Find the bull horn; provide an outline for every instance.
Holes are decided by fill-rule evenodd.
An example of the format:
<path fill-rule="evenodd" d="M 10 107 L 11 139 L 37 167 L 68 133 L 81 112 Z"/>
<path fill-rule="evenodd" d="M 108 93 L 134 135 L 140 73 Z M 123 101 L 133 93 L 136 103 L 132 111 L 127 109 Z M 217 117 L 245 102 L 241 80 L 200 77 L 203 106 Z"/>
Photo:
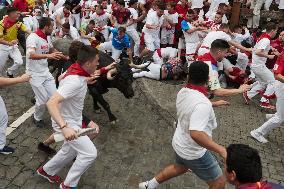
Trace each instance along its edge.
<path fill-rule="evenodd" d="M 147 64 L 135 65 L 134 63 L 130 63 L 129 66 L 132 68 L 138 69 L 142 69 L 149 66 L 149 64 Z"/>
<path fill-rule="evenodd" d="M 112 80 L 115 78 L 111 76 L 113 75 L 112 74 L 116 73 L 117 72 L 116 68 L 114 68 L 110 70 L 107 72 L 107 78 L 108 80 Z"/>

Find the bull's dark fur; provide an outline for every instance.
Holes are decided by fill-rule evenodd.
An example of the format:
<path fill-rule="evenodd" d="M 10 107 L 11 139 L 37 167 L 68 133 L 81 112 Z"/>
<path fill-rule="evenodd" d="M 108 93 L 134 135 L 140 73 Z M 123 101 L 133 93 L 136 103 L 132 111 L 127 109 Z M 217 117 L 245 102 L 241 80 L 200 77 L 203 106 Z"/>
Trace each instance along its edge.
<path fill-rule="evenodd" d="M 95 111 L 99 111 L 101 109 L 98 105 L 98 103 L 105 109 L 108 115 L 111 122 L 115 122 L 117 119 L 112 113 L 109 105 L 105 100 L 102 95 L 108 92 L 108 88 L 117 88 L 126 98 L 130 98 L 134 96 L 134 92 L 132 87 L 133 77 L 131 70 L 129 66 L 129 63 L 127 59 L 124 59 L 116 66 L 117 72 L 114 76 L 114 80 L 108 80 L 106 76 L 106 75 L 101 76 L 94 85 L 89 85 L 89 92 L 90 94 L 93 98 L 93 107 Z M 106 66 L 110 64 L 115 61 L 107 54 L 102 52 L 100 52 L 99 56 L 100 60 L 99 61 L 100 63 L 99 68 L 105 67 Z"/>
<path fill-rule="evenodd" d="M 113 114 L 107 101 L 103 98 L 103 94 L 107 93 L 109 88 L 117 88 L 126 98 L 130 98 L 134 96 L 134 92 L 132 87 L 133 77 L 129 63 L 128 59 L 122 59 L 122 61 L 116 66 L 117 72 L 114 76 L 114 80 L 108 80 L 106 75 L 102 75 L 95 84 L 88 86 L 89 92 L 93 99 L 93 107 L 96 112 L 100 110 L 99 104 L 105 109 L 111 122 L 115 122 L 117 119 Z M 114 62 L 111 56 L 105 53 L 100 51 L 99 54 L 99 64 L 98 69 L 106 66 Z M 53 44 L 55 48 L 62 52 L 66 53 L 66 49 L 68 49 L 72 41 L 69 41 L 64 39 L 60 39 Z M 57 69 L 62 69 L 62 63 L 58 64 L 53 65 L 60 65 Z M 65 68 L 66 69 L 63 64 L 63 72 Z"/>

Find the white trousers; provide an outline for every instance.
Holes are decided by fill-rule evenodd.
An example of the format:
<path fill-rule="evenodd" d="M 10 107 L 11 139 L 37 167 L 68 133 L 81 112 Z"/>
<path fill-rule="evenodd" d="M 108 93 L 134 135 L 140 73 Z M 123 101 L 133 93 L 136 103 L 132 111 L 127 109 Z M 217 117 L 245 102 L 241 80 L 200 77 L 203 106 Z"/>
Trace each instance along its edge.
<path fill-rule="evenodd" d="M 106 29 L 104 29 L 101 31 L 99 32 L 102 33 L 105 39 L 105 41 L 109 41 L 109 31 L 107 27 Z"/>
<path fill-rule="evenodd" d="M 160 80 L 161 65 L 152 63 L 153 64 L 150 64 L 147 68 L 151 71 L 143 71 L 136 73 L 133 74 L 133 77 L 136 78 L 145 77 L 157 80 Z M 148 65 L 148 63 L 144 63 L 144 65 Z M 132 69 L 132 71 L 136 71 L 136 69 Z"/>
<path fill-rule="evenodd" d="M 140 37 L 137 31 L 133 29 L 132 30 L 128 30 L 126 31 L 129 36 L 133 39 L 134 43 L 134 56 L 139 56 L 140 39 Z"/>
<path fill-rule="evenodd" d="M 75 26 L 79 31 L 81 23 L 80 13 L 76 14 L 72 14 L 73 19 L 73 23 L 75 23 Z"/>
<path fill-rule="evenodd" d="M 6 130 L 8 122 L 8 116 L 5 104 L 1 96 L 0 97 L 0 149 L 2 150 L 4 147 L 6 143 Z"/>
<path fill-rule="evenodd" d="M 61 148 L 54 157 L 43 166 L 44 171 L 48 174 L 53 176 L 54 175 L 58 173 L 61 169 L 71 162 L 75 158 L 76 158 L 75 162 L 74 162 L 69 171 L 64 182 L 64 185 L 72 187 L 76 187 L 77 186 L 81 176 L 91 165 L 93 163 L 97 156 L 97 150 L 93 143 L 89 138 L 88 136 L 82 136 L 77 139 L 70 141 L 65 141 L 62 146 Z"/>
<path fill-rule="evenodd" d="M 267 65 L 258 65 L 256 66 L 251 66 L 251 69 L 254 74 L 255 74 L 257 82 L 256 80 L 255 84 L 254 82 L 252 88 L 247 92 L 247 96 L 251 99 L 252 98 L 259 93 L 257 92 L 263 90 L 264 90 L 266 86 L 266 89 L 264 93 L 264 95 L 270 96 L 271 95 L 275 92 L 274 83 L 275 83 L 275 79 L 273 73 L 265 66 Z M 269 100 L 263 97 L 261 98 L 261 102 L 269 102 Z"/>
<path fill-rule="evenodd" d="M 114 60 L 118 60 L 122 51 L 123 50 L 118 50 L 113 47 L 112 42 L 113 41 L 107 41 L 109 42 L 105 42 L 101 44 L 100 44 L 98 49 L 102 51 L 105 51 L 112 52 L 112 57 Z"/>
<path fill-rule="evenodd" d="M 198 44 L 200 43 L 198 42 L 196 43 L 186 43 L 186 59 L 188 64 L 192 64 L 190 63 L 194 62 L 195 59 L 194 59 Z"/>
<path fill-rule="evenodd" d="M 21 54 L 17 45 L 11 47 L 11 46 L 4 45 L 0 44 L 0 74 L 4 73 L 3 72 L 4 67 L 8 59 L 8 57 L 11 57 L 13 59 L 14 63 L 11 67 L 7 70 L 9 74 L 15 75 L 17 70 L 23 63 L 22 55 Z"/>
<path fill-rule="evenodd" d="M 269 131 L 275 128 L 280 126 L 284 121 L 284 84 L 279 82 L 280 81 L 276 81 L 275 87 L 276 89 L 277 102 L 276 103 L 276 109 L 277 111 L 272 118 L 271 118 L 260 127 L 257 129 L 255 130 L 258 132 L 262 134 L 262 135 L 266 135 Z"/>
<path fill-rule="evenodd" d="M 56 91 L 56 86 L 55 81 L 52 75 L 51 74 L 45 77 L 38 77 L 32 76 L 30 83 L 35 95 L 36 100 L 34 117 L 36 121 L 42 120 L 45 110 L 45 105 L 48 100 Z"/>
<path fill-rule="evenodd" d="M 260 11 L 263 4 L 265 0 L 253 0 L 251 5 L 250 9 L 253 9 L 253 16 L 248 18 L 247 27 L 250 28 L 258 28 L 260 19 Z"/>
<path fill-rule="evenodd" d="M 150 51 L 155 51 L 155 50 L 160 48 L 160 37 L 158 36 L 155 37 L 151 35 L 145 33 L 144 38 L 146 49 L 148 49 Z"/>

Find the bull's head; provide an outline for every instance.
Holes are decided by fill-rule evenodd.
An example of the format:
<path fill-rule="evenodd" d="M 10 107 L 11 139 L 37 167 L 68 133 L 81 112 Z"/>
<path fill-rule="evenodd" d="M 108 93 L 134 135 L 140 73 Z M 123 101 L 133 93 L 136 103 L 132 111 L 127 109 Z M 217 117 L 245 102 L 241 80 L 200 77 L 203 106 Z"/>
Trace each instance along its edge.
<path fill-rule="evenodd" d="M 134 91 L 132 86 L 133 80 L 133 76 L 130 65 L 129 64 L 129 60 L 127 59 L 122 59 L 116 66 L 114 69 L 109 70 L 109 71 L 107 74 L 107 79 L 112 81 L 112 87 L 117 88 L 125 97 L 126 98 L 132 98 L 134 95 Z"/>

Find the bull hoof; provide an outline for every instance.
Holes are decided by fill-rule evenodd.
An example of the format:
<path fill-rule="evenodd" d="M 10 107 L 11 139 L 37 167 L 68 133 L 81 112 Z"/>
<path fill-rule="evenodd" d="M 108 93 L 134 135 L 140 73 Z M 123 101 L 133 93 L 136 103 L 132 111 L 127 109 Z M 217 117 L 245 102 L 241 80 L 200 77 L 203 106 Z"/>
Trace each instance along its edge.
<path fill-rule="evenodd" d="M 112 126 L 113 125 L 116 125 L 116 122 L 117 124 L 119 120 L 117 119 L 118 120 L 114 120 L 110 122 Z"/>

